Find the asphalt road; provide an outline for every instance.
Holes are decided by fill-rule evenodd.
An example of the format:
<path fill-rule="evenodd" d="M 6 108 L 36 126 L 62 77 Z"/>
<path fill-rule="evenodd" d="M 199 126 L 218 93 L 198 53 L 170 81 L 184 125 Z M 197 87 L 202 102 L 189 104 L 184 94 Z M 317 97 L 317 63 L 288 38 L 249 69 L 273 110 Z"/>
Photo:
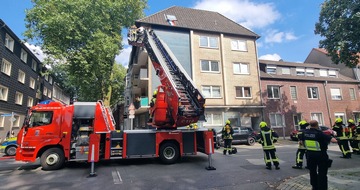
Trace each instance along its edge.
<path fill-rule="evenodd" d="M 67 164 L 63 169 L 55 171 L 42 171 L 39 163 L 26 163 L 18 162 L 11 158 L 2 157 L 0 160 L 0 189 L 14 189 L 18 190 L 37 189 L 41 190 L 58 189 L 86 189 L 90 190 L 95 189 L 107 190 L 122 189 L 225 189 L 274 189 L 282 182 L 288 178 L 294 177 L 308 173 L 307 169 L 297 170 L 291 168 L 295 161 L 295 154 L 297 147 L 296 142 L 281 140 L 277 146 L 277 154 L 280 160 L 280 170 L 266 170 L 263 158 L 263 152 L 260 145 L 251 146 L 243 145 L 235 145 L 238 149 L 238 153 L 234 155 L 222 155 L 222 149 L 217 150 L 212 159 L 215 170 L 209 171 L 204 168 L 208 165 L 208 159 L 207 155 L 201 154 L 194 156 L 183 157 L 177 164 L 171 165 L 163 165 L 156 159 L 117 160 L 98 163 L 95 166 L 96 177 L 89 177 L 90 171 L 90 165 L 87 163 L 75 163 Z M 360 155 L 354 155 L 351 160 L 338 158 L 341 154 L 337 145 L 333 144 L 328 151 L 329 155 L 334 161 L 332 169 L 350 168 L 359 163 Z"/>

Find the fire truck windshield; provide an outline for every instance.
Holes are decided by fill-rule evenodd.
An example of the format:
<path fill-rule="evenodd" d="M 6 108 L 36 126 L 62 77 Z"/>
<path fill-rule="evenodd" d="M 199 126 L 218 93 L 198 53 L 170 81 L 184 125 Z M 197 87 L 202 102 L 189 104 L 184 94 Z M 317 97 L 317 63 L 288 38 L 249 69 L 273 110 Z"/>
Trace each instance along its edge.
<path fill-rule="evenodd" d="M 32 112 L 30 118 L 29 127 L 33 127 L 47 125 L 51 124 L 53 115 L 53 112 L 51 111 L 35 111 L 37 112 Z"/>

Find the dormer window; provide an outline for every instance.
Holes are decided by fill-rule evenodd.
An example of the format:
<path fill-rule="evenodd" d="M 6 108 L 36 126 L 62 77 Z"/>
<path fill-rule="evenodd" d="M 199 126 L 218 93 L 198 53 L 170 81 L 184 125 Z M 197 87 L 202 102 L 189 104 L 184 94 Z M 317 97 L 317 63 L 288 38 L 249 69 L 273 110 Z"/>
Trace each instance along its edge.
<path fill-rule="evenodd" d="M 296 75 L 299 76 L 305 76 L 305 68 L 296 68 Z"/>
<path fill-rule="evenodd" d="M 276 66 L 270 65 L 269 64 L 266 68 L 266 73 L 271 74 L 276 74 Z"/>
<path fill-rule="evenodd" d="M 306 76 L 314 76 L 314 69 L 310 68 L 306 68 Z"/>
<path fill-rule="evenodd" d="M 337 76 L 336 71 L 334 70 L 330 70 L 328 71 L 329 77 L 333 77 L 336 78 Z"/>

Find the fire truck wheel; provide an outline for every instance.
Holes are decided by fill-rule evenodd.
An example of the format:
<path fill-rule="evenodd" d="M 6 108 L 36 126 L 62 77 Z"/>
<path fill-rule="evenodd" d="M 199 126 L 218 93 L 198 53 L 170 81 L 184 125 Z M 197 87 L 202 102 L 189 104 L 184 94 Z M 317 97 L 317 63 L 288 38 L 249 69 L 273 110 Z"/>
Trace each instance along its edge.
<path fill-rule="evenodd" d="M 14 145 L 10 145 L 12 146 L 7 146 L 5 150 L 5 154 L 9 156 L 13 156 L 17 153 L 16 152 L 17 147 Z"/>
<path fill-rule="evenodd" d="M 170 142 L 165 142 L 160 148 L 160 155 L 159 155 L 162 162 L 166 164 L 174 164 L 177 160 L 179 157 L 179 149 L 175 144 Z"/>
<path fill-rule="evenodd" d="M 47 150 L 41 155 L 40 161 L 43 169 L 44 170 L 55 170 L 60 169 L 63 165 L 65 161 L 65 159 L 64 154 L 62 150 L 58 148 L 51 148 Z"/>

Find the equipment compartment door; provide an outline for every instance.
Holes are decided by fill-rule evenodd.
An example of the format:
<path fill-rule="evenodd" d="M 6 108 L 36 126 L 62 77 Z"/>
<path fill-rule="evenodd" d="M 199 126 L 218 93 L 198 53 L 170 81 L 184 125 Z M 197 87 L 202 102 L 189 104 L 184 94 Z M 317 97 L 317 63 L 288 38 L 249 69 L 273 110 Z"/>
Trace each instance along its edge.
<path fill-rule="evenodd" d="M 142 133 L 139 132 L 135 133 L 127 133 L 126 154 L 127 158 L 151 157 L 155 157 L 156 155 L 156 133 L 150 132 L 151 133 L 144 132 Z"/>

